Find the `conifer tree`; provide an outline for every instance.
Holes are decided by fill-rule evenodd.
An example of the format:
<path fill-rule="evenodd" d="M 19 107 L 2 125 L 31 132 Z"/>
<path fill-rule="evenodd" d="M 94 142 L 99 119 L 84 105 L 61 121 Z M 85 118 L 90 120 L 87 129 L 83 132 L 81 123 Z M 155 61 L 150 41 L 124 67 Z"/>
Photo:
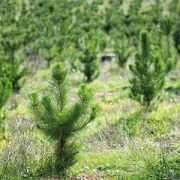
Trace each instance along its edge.
<path fill-rule="evenodd" d="M 53 39 L 47 38 L 49 39 L 45 39 L 45 37 L 42 41 L 42 47 L 41 54 L 43 58 L 47 61 L 47 66 L 49 69 L 50 65 L 51 61 L 52 61 L 58 56 L 57 49 L 57 47 L 53 44 L 55 44 Z"/>
<path fill-rule="evenodd" d="M 172 29 L 173 24 L 172 23 L 172 19 L 171 21 L 170 17 L 166 16 L 162 18 L 161 23 L 161 29 L 164 36 L 166 36 L 167 40 L 166 38 L 167 47 L 168 46 L 167 51 L 168 55 L 167 53 L 167 57 L 168 59 L 171 55 L 170 48 L 170 36 Z"/>
<path fill-rule="evenodd" d="M 178 60 L 176 49 L 175 50 L 173 42 L 171 42 L 171 35 L 173 27 L 173 23 L 172 19 L 168 16 L 164 16 L 161 21 L 161 30 L 163 35 L 162 42 L 162 56 L 167 65 L 167 68 L 166 68 L 168 72 L 175 68 L 177 63 L 177 58 Z"/>
<path fill-rule="evenodd" d="M 147 31 L 144 30 L 140 32 L 140 39 L 139 46 L 135 55 L 135 64 L 131 64 L 129 67 L 134 76 L 133 77 L 129 82 L 130 82 L 131 86 L 130 91 L 131 89 L 130 97 L 135 100 L 136 100 L 142 105 L 148 107 L 150 106 L 152 101 L 159 98 L 159 94 L 162 90 L 163 86 L 165 82 L 165 76 L 166 72 L 167 72 L 161 59 L 160 58 L 159 52 L 154 48 L 151 45 Z"/>
<path fill-rule="evenodd" d="M 175 26 L 173 33 L 173 37 L 175 46 L 179 53 L 180 53 L 180 11 L 180 9 L 178 14 L 179 14 L 178 16 L 177 14 Z"/>
<path fill-rule="evenodd" d="M 0 77 L 0 140 L 4 134 L 4 132 L 3 123 L 6 116 L 6 115 L 2 110 L 2 108 L 5 104 L 9 98 L 11 93 L 12 88 L 11 86 L 11 82 L 4 76 L 5 77 Z"/>
<path fill-rule="evenodd" d="M 141 7 L 143 0 L 138 0 L 134 1 L 131 1 L 128 12 L 128 14 L 130 14 L 134 16 L 135 15 L 137 15 Z"/>
<path fill-rule="evenodd" d="M 11 93 L 12 87 L 12 85 L 9 79 L 5 77 L 7 76 L 5 75 L 8 75 L 9 69 L 10 69 L 8 64 L 7 61 L 8 61 L 7 56 L 6 57 L 3 51 L 1 52 L 0 53 L 0 134 L 2 137 L 3 133 L 3 122 L 5 118 L 5 113 L 2 112 L 2 108 L 5 104 L 9 98 Z"/>
<path fill-rule="evenodd" d="M 68 100 L 67 77 L 67 69 L 65 69 L 63 65 L 59 63 L 54 65 L 52 71 L 51 80 L 50 84 L 51 90 L 49 94 L 43 96 L 40 101 L 36 92 L 29 95 L 30 103 L 30 107 L 32 111 L 33 117 L 41 131 L 56 142 L 55 157 L 55 167 L 56 173 L 63 175 L 67 171 L 65 170 L 76 162 L 76 154 L 78 153 L 79 149 L 74 142 L 73 137 L 96 117 L 97 113 L 97 105 L 92 103 L 93 95 L 92 90 L 90 89 L 84 84 L 81 85 L 77 94 L 78 98 L 76 102 L 72 104 L 68 104 Z"/>
<path fill-rule="evenodd" d="M 127 62 L 129 57 L 130 57 L 131 53 L 131 51 L 129 49 L 129 44 L 124 35 L 119 36 L 121 37 L 116 37 L 114 41 L 114 53 L 116 54 L 116 58 L 117 62 L 120 67 L 125 67 L 125 66 Z"/>
<path fill-rule="evenodd" d="M 20 48 L 22 44 L 23 40 L 21 36 L 20 37 L 20 32 L 15 25 L 11 25 L 9 28 L 5 29 L 2 33 L 2 38 L 1 42 L 3 47 L 3 49 L 7 57 L 7 63 L 9 67 L 9 71 L 5 73 L 7 77 L 12 82 L 12 86 L 14 91 L 19 91 L 22 86 L 23 82 L 20 83 L 20 80 L 25 76 L 29 74 L 29 71 L 27 67 L 23 66 L 24 58 L 21 56 L 17 55 L 17 52 Z"/>
<path fill-rule="evenodd" d="M 151 12 L 150 17 L 152 18 L 152 22 L 156 25 L 158 25 L 162 16 L 163 8 L 161 0 L 155 0 L 155 3 L 151 5 Z"/>
<path fill-rule="evenodd" d="M 79 54 L 78 54 L 76 49 L 74 48 L 76 47 L 70 46 L 67 50 L 65 55 L 65 59 L 66 57 L 68 64 L 69 62 L 70 67 L 70 71 L 72 72 L 76 72 L 74 71 L 78 70 L 78 68 L 80 65 L 80 63 L 78 59 Z"/>
<path fill-rule="evenodd" d="M 80 57 L 79 57 L 81 62 L 83 63 L 83 67 L 81 71 L 83 72 L 86 77 L 86 82 L 90 82 L 97 78 L 98 77 L 100 72 L 99 71 L 99 66 L 97 56 L 98 55 L 97 50 L 96 44 L 95 40 L 91 39 L 88 39 L 84 44 L 83 42 L 80 48 L 81 52 L 82 53 Z"/>

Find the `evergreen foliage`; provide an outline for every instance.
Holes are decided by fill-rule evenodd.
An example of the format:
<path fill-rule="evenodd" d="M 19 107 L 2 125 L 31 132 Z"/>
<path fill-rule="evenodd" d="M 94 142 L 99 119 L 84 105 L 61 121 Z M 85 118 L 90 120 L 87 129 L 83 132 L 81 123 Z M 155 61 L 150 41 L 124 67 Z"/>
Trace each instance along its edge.
<path fill-rule="evenodd" d="M 170 36 L 172 30 L 173 24 L 173 23 L 172 19 L 168 16 L 164 16 L 161 21 L 161 22 L 160 26 L 161 24 L 162 33 L 167 36 Z"/>
<path fill-rule="evenodd" d="M 138 49 L 135 55 L 135 65 L 131 64 L 129 67 L 134 76 L 131 80 L 130 78 L 131 90 L 130 97 L 135 100 L 137 100 L 140 104 L 144 106 L 149 107 L 154 99 L 158 99 L 158 96 L 162 89 L 165 82 L 165 78 L 166 70 L 161 59 L 159 54 L 151 45 L 147 31 L 144 30 L 140 32 L 140 40 Z"/>
<path fill-rule="evenodd" d="M 2 108 L 9 98 L 11 93 L 11 87 L 12 89 L 11 84 L 8 79 L 4 76 L 5 77 L 1 77 L 0 80 L 0 109 L 2 109 Z"/>
<path fill-rule="evenodd" d="M 1 52 L 0 53 L 0 117 L 1 115 L 0 120 L 0 133 L 1 135 L 5 134 L 3 132 L 3 122 L 6 116 L 4 112 L 2 112 L 2 108 L 5 104 L 9 98 L 11 93 L 12 87 L 12 85 L 9 79 L 5 77 L 8 75 L 10 69 L 8 64 L 7 62 L 8 60 L 7 55 L 6 57 L 3 51 Z"/>
<path fill-rule="evenodd" d="M 51 61 L 52 61 L 56 58 L 58 54 L 57 52 L 57 48 L 54 44 L 54 40 L 48 39 L 47 40 L 43 39 L 42 46 L 43 46 L 41 52 L 42 56 L 47 62 L 47 66 L 49 69 L 50 65 Z"/>
<path fill-rule="evenodd" d="M 151 28 L 150 34 L 150 38 L 153 39 L 153 45 L 160 47 L 162 46 L 162 33 L 160 27 L 156 25 L 153 25 Z"/>
<path fill-rule="evenodd" d="M 171 42 L 171 35 L 173 27 L 173 20 L 168 16 L 164 16 L 161 21 L 160 26 L 161 24 L 161 30 L 163 35 L 162 40 L 162 55 L 163 59 L 166 63 L 167 64 L 167 68 L 166 68 L 168 72 L 175 68 L 177 63 L 177 58 L 178 60 L 176 49 L 175 50 L 173 42 Z"/>
<path fill-rule="evenodd" d="M 22 86 L 24 82 L 24 81 L 20 83 L 20 80 L 25 76 L 29 74 L 29 71 L 27 67 L 23 66 L 24 59 L 22 56 L 18 55 L 17 56 L 17 52 L 20 48 L 22 44 L 23 40 L 21 36 L 20 37 L 20 32 L 15 25 L 11 25 L 9 28 L 5 29 L 2 33 L 2 38 L 1 42 L 3 47 L 3 49 L 7 57 L 6 65 L 4 66 L 9 66 L 8 72 L 5 72 L 6 75 L 12 83 L 13 90 L 15 91 L 19 91 Z"/>
<path fill-rule="evenodd" d="M 121 35 L 123 36 L 118 37 L 120 38 L 117 37 L 114 41 L 114 53 L 116 54 L 116 58 L 117 62 L 120 67 L 125 67 L 125 66 L 127 62 L 129 57 L 130 57 L 131 53 L 131 51 L 129 49 L 129 44 L 125 36 Z"/>
<path fill-rule="evenodd" d="M 180 9 L 179 12 L 175 20 L 176 20 L 175 23 L 175 27 L 173 33 L 173 37 L 175 46 L 179 53 L 180 53 Z"/>
<path fill-rule="evenodd" d="M 135 1 L 131 1 L 128 11 L 130 12 L 128 13 L 134 16 L 137 15 L 141 7 L 143 0 L 139 0 Z"/>
<path fill-rule="evenodd" d="M 152 17 L 152 22 L 156 25 L 158 25 L 160 22 L 162 15 L 163 11 L 163 7 L 161 1 L 159 0 L 155 0 L 155 4 L 152 4 L 151 7 L 151 12 L 153 12 L 149 15 Z"/>
<path fill-rule="evenodd" d="M 97 78 L 98 77 L 100 72 L 99 71 L 99 65 L 97 56 L 98 54 L 97 50 L 96 43 L 93 39 L 87 39 L 89 40 L 85 40 L 80 46 L 81 54 L 79 58 L 83 65 L 83 68 L 81 70 L 84 74 L 86 77 L 86 82 L 90 82 Z"/>
<path fill-rule="evenodd" d="M 65 55 L 65 57 L 67 60 L 70 66 L 69 70 L 72 72 L 76 72 L 74 71 L 79 70 L 80 64 L 80 63 L 78 59 L 79 54 L 78 54 L 76 49 L 72 46 L 70 48 L 69 46 L 69 50 L 68 48 Z"/>
<path fill-rule="evenodd" d="M 138 45 L 137 44 L 137 39 L 139 32 L 142 28 L 143 22 L 143 17 L 140 12 L 140 11 L 142 4 L 143 0 L 139 0 L 135 1 L 131 1 L 129 6 L 128 13 L 123 16 L 125 17 L 122 23 L 124 23 L 127 25 L 124 28 L 125 33 L 127 37 L 131 40 L 134 46 Z"/>
<path fill-rule="evenodd" d="M 4 76 L 5 77 L 0 77 L 0 116 L 1 114 L 0 121 L 0 137 L 1 139 L 4 134 L 4 130 L 3 125 L 4 120 L 6 117 L 6 116 L 5 112 L 2 112 L 2 108 L 5 104 L 9 98 L 11 93 L 12 88 L 11 86 L 11 82 Z"/>
<path fill-rule="evenodd" d="M 76 161 L 76 155 L 80 149 L 75 144 L 73 139 L 75 135 L 87 125 L 96 117 L 98 108 L 96 104 L 92 104 L 93 94 L 91 89 L 90 89 L 84 84 L 81 85 L 77 94 L 78 96 L 77 102 L 73 104 L 68 104 L 67 74 L 67 71 L 62 64 L 57 64 L 53 66 L 51 78 L 51 89 L 50 94 L 44 95 L 40 101 L 36 92 L 29 95 L 30 102 L 30 106 L 36 122 L 41 131 L 50 138 L 56 141 L 55 160 L 55 167 L 56 173 L 63 175 L 68 167 L 72 166 Z"/>

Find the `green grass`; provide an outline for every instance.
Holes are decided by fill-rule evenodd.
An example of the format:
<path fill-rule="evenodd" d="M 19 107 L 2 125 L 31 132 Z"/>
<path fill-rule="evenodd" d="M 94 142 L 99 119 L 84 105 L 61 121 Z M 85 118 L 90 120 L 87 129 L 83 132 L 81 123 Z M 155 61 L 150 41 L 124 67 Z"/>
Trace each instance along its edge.
<path fill-rule="evenodd" d="M 155 168 L 158 166 L 160 172 L 163 168 L 160 163 L 159 154 L 161 154 L 158 149 L 160 141 L 161 140 L 165 143 L 166 151 L 169 155 L 166 160 L 169 165 L 175 172 L 172 176 L 176 176 L 178 158 L 180 154 L 179 148 L 179 136 L 180 118 L 179 114 L 180 110 L 180 106 L 179 101 L 173 102 L 175 101 L 169 102 L 169 98 L 173 97 L 168 93 L 164 96 L 165 101 L 159 104 L 159 107 L 147 112 L 140 108 L 139 104 L 128 98 L 129 89 L 128 88 L 128 81 L 129 73 L 126 69 L 126 76 L 122 78 L 121 71 L 120 71 L 118 76 L 112 72 L 113 68 L 114 64 L 109 64 L 107 69 L 103 70 L 110 73 L 107 81 L 103 81 L 103 74 L 96 80 L 88 85 L 94 89 L 95 97 L 100 107 L 99 117 L 78 135 L 79 142 L 83 148 L 81 152 L 78 156 L 78 162 L 68 170 L 69 178 L 81 177 L 85 177 L 101 179 L 142 179 L 151 177 L 147 172 L 158 173 L 153 171 L 153 166 L 151 167 L 148 163 L 154 164 Z M 36 74 L 29 78 L 14 102 L 18 106 L 9 111 L 9 120 L 7 124 L 7 137 L 9 137 L 10 142 L 15 141 L 9 145 L 14 147 L 19 138 L 16 138 L 11 135 L 9 127 L 15 127 L 15 124 L 10 126 L 15 119 L 30 116 L 28 108 L 28 102 L 27 93 L 34 91 L 42 93 L 45 91 L 48 85 L 49 70 L 45 69 L 40 69 Z M 38 141 L 39 145 L 38 155 L 34 161 L 43 171 L 47 171 L 45 165 L 50 157 L 49 154 L 52 150 L 50 150 L 53 145 L 52 143 L 46 144 L 44 147 L 45 138 L 36 128 L 32 131 L 33 135 L 32 142 Z M 80 78 L 76 84 L 70 82 L 68 87 L 71 87 L 70 93 L 74 94 L 81 79 Z M 49 175 L 41 175 L 36 172 L 36 168 L 32 167 L 35 169 L 30 173 L 40 176 L 53 176 L 53 169 L 49 170 Z M 24 131 L 29 131 L 27 126 L 25 129 L 17 130 L 20 135 L 28 136 L 28 134 L 24 134 Z M 42 155 L 47 158 L 40 165 L 41 155 L 42 151 L 46 154 Z M 4 140 L 0 145 L 5 148 L 7 146 Z M 32 159 L 30 158 L 26 161 L 32 164 Z M 174 94 L 174 98 L 178 98 L 178 94 Z M 32 150 L 30 154 L 35 153 Z M 46 148 L 48 152 L 44 152 Z"/>
<path fill-rule="evenodd" d="M 129 79 L 131 76 L 128 66 L 124 69 L 119 68 L 116 62 L 100 63 L 100 76 L 89 85 L 93 90 L 95 95 L 95 99 L 98 103 L 100 108 L 99 115 L 91 124 L 76 136 L 77 144 L 83 148 L 78 155 L 77 163 L 68 170 L 68 175 L 67 179 L 94 179 L 107 179 L 116 180 L 121 179 L 125 180 L 164 179 L 180 179 L 179 169 L 180 159 L 180 80 L 180 62 L 175 70 L 168 75 L 165 89 L 162 94 L 165 101 L 159 103 L 149 111 L 144 110 L 137 102 L 133 101 L 129 98 Z M 44 137 L 31 119 L 31 115 L 28 108 L 29 103 L 27 94 L 37 92 L 41 95 L 47 90 L 50 74 L 50 69 L 44 68 L 40 68 L 36 73 L 29 76 L 19 94 L 14 95 L 5 108 L 7 112 L 7 120 L 4 127 L 6 131 L 5 137 L 0 143 L 0 179 L 49 179 L 56 178 L 53 171 L 53 159 L 52 155 L 53 151 L 54 143 L 50 140 Z M 69 85 L 70 102 L 74 100 L 71 97 L 77 92 L 78 85 L 83 83 L 84 77 L 82 73 L 78 71 L 69 74 Z M 124 1 L 122 9 L 128 11 L 128 4 Z M 141 8 L 147 10 L 148 8 L 145 2 Z M 20 6 L 22 0 L 18 0 L 18 4 L 15 6 Z M 111 53 L 113 49 L 107 49 L 107 52 Z M 104 3 L 108 7 L 108 0 Z M 133 63 L 133 54 L 130 60 Z M 30 0 L 25 0 L 28 5 Z M 104 5 L 99 8 L 104 10 Z M 166 7 L 168 2 L 166 0 Z"/>

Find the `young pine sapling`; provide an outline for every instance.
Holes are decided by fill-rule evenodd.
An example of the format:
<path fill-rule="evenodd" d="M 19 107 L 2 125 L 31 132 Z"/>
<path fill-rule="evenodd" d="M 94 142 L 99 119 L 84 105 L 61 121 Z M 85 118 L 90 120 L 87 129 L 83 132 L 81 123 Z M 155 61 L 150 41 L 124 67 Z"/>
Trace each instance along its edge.
<path fill-rule="evenodd" d="M 0 77 L 0 116 L 1 114 L 0 119 L 0 138 L 1 140 L 4 134 L 4 132 L 3 123 L 6 117 L 5 110 L 3 113 L 2 108 L 5 104 L 9 98 L 11 94 L 12 87 L 11 83 L 8 78 L 7 79 L 4 75 L 4 77 Z"/>
<path fill-rule="evenodd" d="M 81 55 L 79 58 L 83 65 L 83 68 L 81 70 L 84 74 L 86 77 L 86 82 L 91 82 L 98 77 L 100 72 L 99 70 L 99 66 L 97 56 L 98 55 L 97 48 L 95 40 L 91 39 L 87 39 L 89 40 L 85 40 L 85 42 L 80 45 L 80 49 L 82 54 Z"/>
<path fill-rule="evenodd" d="M 130 97 L 135 100 L 136 100 L 142 105 L 146 107 L 150 106 L 152 101 L 161 97 L 159 95 L 162 90 L 165 83 L 165 76 L 167 72 L 166 69 L 165 65 L 161 59 L 158 51 L 153 47 L 152 47 L 149 39 L 148 32 L 144 30 L 143 29 L 140 33 L 140 39 L 139 46 L 135 55 L 135 64 L 131 64 L 129 67 L 131 71 L 133 74 L 133 78 L 129 81 L 131 85 L 130 90 L 131 90 Z"/>
<path fill-rule="evenodd" d="M 122 36 L 115 38 L 114 43 L 114 52 L 116 56 L 116 60 L 119 66 L 124 68 L 125 67 L 129 57 L 130 57 L 131 53 L 131 51 L 129 49 L 130 46 L 125 36 L 123 34 Z"/>
<path fill-rule="evenodd" d="M 167 70 L 168 72 L 175 68 L 177 63 L 178 58 L 177 56 L 177 52 L 174 46 L 171 35 L 172 33 L 173 27 L 173 23 L 172 19 L 168 16 L 164 16 L 161 21 L 160 24 L 161 26 L 162 36 L 163 34 L 162 39 L 162 53 L 161 51 L 163 59 L 167 64 Z M 171 64 L 168 63 L 168 61 L 171 61 Z M 171 66 L 168 67 L 168 65 L 169 65 Z"/>
<path fill-rule="evenodd" d="M 93 98 L 92 90 L 87 87 L 87 85 L 83 84 L 81 85 L 77 94 L 79 99 L 74 103 L 68 103 L 68 99 L 67 75 L 67 69 L 65 69 L 61 63 L 53 65 L 50 85 L 51 89 L 50 93 L 43 96 L 40 101 L 36 92 L 29 95 L 30 103 L 30 107 L 32 111 L 33 117 L 41 131 L 56 142 L 55 157 L 55 169 L 57 174 L 63 175 L 69 167 L 73 165 L 76 161 L 76 155 L 79 151 L 79 147 L 75 145 L 74 139 L 75 135 L 87 125 L 95 118 L 97 114 L 98 106 L 92 102 Z"/>
<path fill-rule="evenodd" d="M 20 35 L 20 30 L 15 26 L 13 25 L 6 29 L 2 32 L 2 38 L 1 42 L 5 53 L 8 58 L 7 65 L 8 63 L 9 68 L 9 72 L 7 73 L 5 73 L 7 77 L 12 82 L 12 86 L 14 91 L 19 91 L 22 86 L 24 82 L 24 81 L 21 81 L 22 80 L 23 77 L 29 74 L 29 68 L 23 65 L 24 59 L 24 58 L 18 55 L 17 56 L 17 51 L 19 50 L 22 45 L 23 40 L 21 36 Z M 20 84 L 20 81 L 22 82 Z"/>

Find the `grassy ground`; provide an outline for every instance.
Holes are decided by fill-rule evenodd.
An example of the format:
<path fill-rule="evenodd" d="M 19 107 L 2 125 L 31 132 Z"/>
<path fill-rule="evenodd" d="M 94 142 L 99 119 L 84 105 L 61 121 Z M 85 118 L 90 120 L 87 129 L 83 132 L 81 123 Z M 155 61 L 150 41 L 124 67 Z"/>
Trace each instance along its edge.
<path fill-rule="evenodd" d="M 100 112 L 98 118 L 93 122 L 82 132 L 77 137 L 79 143 L 82 147 L 82 151 L 78 156 L 78 162 L 68 170 L 69 177 L 67 179 L 149 179 L 157 179 L 166 176 L 180 178 L 178 173 L 179 169 L 177 165 L 180 154 L 180 133 L 179 129 L 180 125 L 180 95 L 178 90 L 179 86 L 179 80 L 176 76 L 180 75 L 179 68 L 170 74 L 166 86 L 167 90 L 163 92 L 164 101 L 161 103 L 150 112 L 146 112 L 135 102 L 128 98 L 129 88 L 128 78 L 132 77 L 128 69 L 120 69 L 115 62 L 105 62 L 100 65 L 101 69 L 101 74 L 99 78 L 88 85 L 94 89 L 95 97 L 100 106 Z M 41 93 L 45 92 L 48 85 L 49 75 L 50 71 L 46 69 L 41 68 L 37 73 L 28 79 L 20 94 L 15 96 L 10 102 L 11 106 L 9 113 L 9 119 L 6 124 L 7 134 L 7 138 L 10 140 L 8 144 L 4 145 L 1 142 L 1 146 L 9 146 L 8 152 L 14 153 L 13 148 L 16 148 L 16 160 L 20 158 L 18 153 L 23 154 L 22 148 L 16 146 L 16 143 L 20 143 L 25 149 L 26 155 L 24 155 L 28 160 L 24 162 L 19 162 L 19 166 L 26 165 L 28 162 L 37 163 L 37 167 L 41 163 L 45 163 L 52 152 L 52 146 L 40 132 L 36 130 L 34 123 L 29 119 L 30 115 L 28 109 L 28 101 L 27 94 L 33 91 L 37 91 Z M 69 79 L 70 94 L 73 94 L 77 90 L 78 84 L 82 83 L 83 75 L 79 72 L 70 74 Z M 172 81 L 173 77 L 175 78 L 172 87 Z M 24 139 L 24 143 L 20 142 Z"/>
<path fill-rule="evenodd" d="M 74 166 L 69 169 L 67 179 L 116 179 L 173 179 L 180 179 L 180 170 L 179 166 L 180 162 L 180 72 L 180 64 L 178 64 L 177 69 L 169 74 L 165 88 L 162 94 L 164 101 L 160 103 L 149 112 L 144 111 L 139 104 L 131 100 L 128 96 L 130 83 L 128 81 L 131 76 L 128 66 L 124 69 L 119 68 L 116 62 L 105 62 L 100 64 L 100 77 L 89 85 L 94 91 L 96 100 L 100 107 L 99 117 L 76 137 L 82 149 L 78 156 L 78 161 Z M 52 154 L 53 150 L 53 142 L 47 140 L 36 128 L 35 123 L 31 120 L 28 105 L 28 93 L 35 91 L 43 94 L 47 90 L 50 74 L 50 70 L 45 68 L 41 68 L 33 75 L 29 76 L 24 86 L 21 90 L 20 94 L 13 95 L 8 105 L 8 119 L 6 123 L 6 139 L 0 143 L 0 161 L 4 166 L 3 172 L 19 173 L 25 179 L 36 179 L 31 175 L 38 171 L 38 179 L 49 179 L 56 179 L 53 174 L 53 169 L 45 165 Z M 79 72 L 74 72 L 69 75 L 70 102 L 72 101 L 79 85 L 83 82 L 83 75 Z M 3 179 L 17 179 L 17 177 L 12 178 L 11 174 Z M 124 3 L 123 9 L 127 10 L 128 5 Z M 147 3 L 144 3 L 143 8 L 149 7 Z"/>

